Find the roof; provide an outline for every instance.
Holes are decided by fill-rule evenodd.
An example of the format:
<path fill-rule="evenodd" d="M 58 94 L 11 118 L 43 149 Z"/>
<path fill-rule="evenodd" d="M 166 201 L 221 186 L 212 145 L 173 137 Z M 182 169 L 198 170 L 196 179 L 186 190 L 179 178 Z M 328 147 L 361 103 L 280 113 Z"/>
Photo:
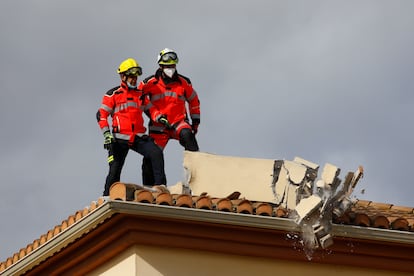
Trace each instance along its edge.
<path fill-rule="evenodd" d="M 173 194 L 166 190 L 153 191 L 142 189 L 135 184 L 117 183 L 111 188 L 110 199 L 100 198 L 96 201 L 91 202 L 90 206 L 76 212 L 61 223 L 21 249 L 6 260 L 0 263 L 0 273 L 36 253 L 51 241 L 56 240 L 74 227 L 109 203 L 125 202 L 137 203 L 141 206 L 168 206 L 175 207 L 175 210 L 182 210 L 184 215 L 184 210 L 207 210 L 209 213 L 200 213 L 204 218 L 207 214 L 210 221 L 217 220 L 220 214 L 232 214 L 233 222 L 227 223 L 259 224 L 263 227 L 278 227 L 282 230 L 289 231 L 299 231 L 296 225 L 289 217 L 289 211 L 279 207 L 270 202 L 252 201 L 247 198 L 240 198 L 240 194 L 236 191 L 226 197 L 216 197 L 207 194 L 191 195 L 183 193 Z M 352 206 L 350 210 L 341 217 L 334 217 L 334 235 L 345 235 L 366 239 L 374 239 L 381 241 L 414 244 L 414 207 L 407 207 L 361 200 L 357 200 Z M 61 240 L 61 246 L 65 247 L 70 241 Z M 343 225 L 356 227 L 342 229 Z M 80 231 L 78 235 L 85 235 Z M 196 219 L 192 213 L 192 219 Z M 364 231 L 369 228 L 370 232 Z"/>

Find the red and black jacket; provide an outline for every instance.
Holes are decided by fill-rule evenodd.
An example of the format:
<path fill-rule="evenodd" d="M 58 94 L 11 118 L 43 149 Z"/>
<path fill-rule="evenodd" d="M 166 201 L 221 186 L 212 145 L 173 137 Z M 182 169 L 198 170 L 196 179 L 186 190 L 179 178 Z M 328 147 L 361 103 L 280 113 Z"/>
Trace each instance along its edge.
<path fill-rule="evenodd" d="M 197 93 L 193 88 L 190 79 L 176 72 L 172 79 L 162 77 L 162 70 L 158 69 L 155 75 L 153 75 L 141 81 L 138 88 L 146 95 L 148 95 L 150 102 L 154 105 L 155 109 L 150 110 L 151 114 L 151 119 L 156 117 L 159 113 L 167 116 L 168 121 L 172 124 L 178 123 L 183 120 L 187 120 L 186 101 L 188 104 L 188 108 L 189 114 L 193 122 L 195 121 L 200 122 L 200 102 Z"/>
<path fill-rule="evenodd" d="M 120 85 L 109 90 L 103 97 L 101 106 L 97 113 L 97 118 L 99 126 L 103 133 L 111 129 L 108 120 L 109 116 L 111 116 L 113 136 L 117 139 L 125 140 L 131 143 L 133 142 L 136 135 L 141 136 L 146 133 L 146 128 L 144 125 L 143 112 L 147 112 L 154 115 L 152 119 L 156 120 L 160 115 L 159 111 L 155 110 L 155 109 L 147 97 L 143 94 L 141 90 L 135 89 L 130 89 L 124 81 Z"/>

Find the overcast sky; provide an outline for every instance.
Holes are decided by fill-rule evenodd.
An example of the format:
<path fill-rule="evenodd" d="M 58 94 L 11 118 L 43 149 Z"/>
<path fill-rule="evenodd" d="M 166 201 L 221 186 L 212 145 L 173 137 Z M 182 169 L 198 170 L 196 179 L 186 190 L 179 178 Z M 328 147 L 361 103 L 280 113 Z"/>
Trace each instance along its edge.
<path fill-rule="evenodd" d="M 96 121 L 95 114 L 104 93 L 120 83 L 116 70 L 121 60 L 132 57 L 138 60 L 146 77 L 156 71 L 156 54 L 165 47 L 175 49 L 180 59 L 177 71 L 191 79 L 201 101 L 201 122 L 198 139 L 201 151 L 223 155 L 259 158 L 293 160 L 295 155 L 318 164 L 332 163 L 342 169 L 341 176 L 361 165 L 365 167 L 365 175 L 354 193 L 355 198 L 414 207 L 413 161 L 414 73 L 414 0 L 339 1 L 243 1 L 214 1 L 54 0 L 0 0 L 0 113 L 2 120 L 0 135 L 0 175 L 2 180 L 0 196 L 0 262 L 4 260 L 101 196 L 107 171 L 106 153 L 103 147 L 103 138 Z M 182 150 L 177 141 L 170 141 L 165 152 L 168 183 L 173 184 L 183 179 Z M 141 184 L 141 156 L 130 151 L 120 180 L 127 182 Z"/>

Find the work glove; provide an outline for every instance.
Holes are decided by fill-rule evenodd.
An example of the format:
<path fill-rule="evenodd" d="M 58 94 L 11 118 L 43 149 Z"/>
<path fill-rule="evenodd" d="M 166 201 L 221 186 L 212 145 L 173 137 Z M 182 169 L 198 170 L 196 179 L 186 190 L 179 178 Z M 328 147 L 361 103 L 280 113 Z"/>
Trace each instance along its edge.
<path fill-rule="evenodd" d="M 109 150 L 111 146 L 111 144 L 115 142 L 115 140 L 110 131 L 105 131 L 103 135 L 104 135 L 104 148 L 107 150 Z"/>
<path fill-rule="evenodd" d="M 192 119 L 192 125 L 191 125 L 194 135 L 197 134 L 198 130 L 198 127 L 200 123 L 200 119 Z"/>
<path fill-rule="evenodd" d="M 173 128 L 172 127 L 168 120 L 167 119 L 165 115 L 162 115 L 158 118 L 158 122 L 164 125 L 169 129 Z"/>

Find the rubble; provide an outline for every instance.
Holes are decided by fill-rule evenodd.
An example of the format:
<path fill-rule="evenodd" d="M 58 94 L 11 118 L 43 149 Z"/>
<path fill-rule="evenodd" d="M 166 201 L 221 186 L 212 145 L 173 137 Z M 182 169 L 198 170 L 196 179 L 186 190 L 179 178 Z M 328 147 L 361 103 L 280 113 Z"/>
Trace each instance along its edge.
<path fill-rule="evenodd" d="M 348 172 L 343 182 L 339 177 L 341 169 L 330 163 L 325 164 L 319 178 L 318 177 L 319 165 L 299 157 L 295 157 L 292 161 L 288 160 L 279 160 L 248 158 L 224 156 L 200 152 L 184 152 L 184 168 L 186 172 L 186 178 L 185 182 L 172 187 L 172 189 L 191 194 L 200 194 L 207 192 L 217 197 L 225 197 L 236 190 L 244 197 L 248 198 L 252 201 L 273 203 L 280 208 L 288 211 L 289 215 L 302 229 L 309 240 L 308 244 L 315 248 L 319 247 L 326 248 L 333 244 L 333 237 L 331 233 L 333 215 L 340 217 L 350 208 L 353 203 L 351 195 L 356 185 L 363 175 L 363 169 L 360 165 L 355 172 Z M 312 232 L 311 237 L 308 232 Z"/>
<path fill-rule="evenodd" d="M 276 160 L 274 164 L 274 169 L 272 185 L 275 192 L 275 201 L 282 206 L 293 211 L 291 216 L 302 229 L 310 225 L 313 230 L 313 236 L 305 238 L 312 240 L 305 244 L 310 244 L 315 248 L 320 247 L 325 249 L 333 244 L 333 237 L 330 232 L 332 228 L 332 216 L 334 215 L 338 217 L 342 216 L 352 205 L 351 195 L 356 185 L 363 175 L 363 167 L 359 166 L 355 173 L 349 172 L 341 187 L 340 168 L 328 163 L 324 167 L 322 173 L 321 178 L 317 180 L 317 174 L 319 166 L 297 157 L 292 161 Z"/>

